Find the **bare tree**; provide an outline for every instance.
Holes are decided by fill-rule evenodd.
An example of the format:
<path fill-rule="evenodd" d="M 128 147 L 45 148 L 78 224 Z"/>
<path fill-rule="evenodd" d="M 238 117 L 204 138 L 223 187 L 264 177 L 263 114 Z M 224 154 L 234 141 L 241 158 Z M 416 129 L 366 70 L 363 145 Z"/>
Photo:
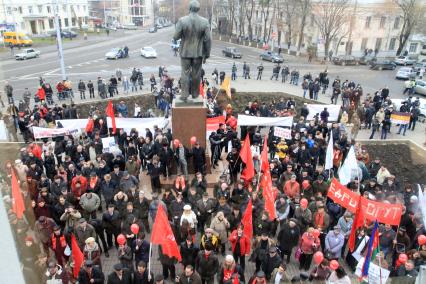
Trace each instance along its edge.
<path fill-rule="evenodd" d="M 300 54 L 301 47 L 304 39 L 304 31 L 308 14 L 311 10 L 312 6 L 312 0 L 302 0 L 298 1 L 298 13 L 300 18 L 299 35 L 297 49 L 297 55 L 301 55 Z"/>
<path fill-rule="evenodd" d="M 255 0 L 247 0 L 249 1 L 248 6 L 246 10 L 246 13 L 248 33 L 249 39 L 252 40 L 253 38 L 253 26 L 252 21 L 253 13 L 255 5 Z"/>
<path fill-rule="evenodd" d="M 280 13 L 282 9 L 283 14 L 284 22 L 287 27 L 288 41 L 287 40 L 288 48 L 290 50 L 291 40 L 293 37 L 293 31 L 295 28 L 295 24 L 297 17 L 296 13 L 297 7 L 297 0 L 281 0 L 283 1 L 279 1 L 279 7 Z"/>
<path fill-rule="evenodd" d="M 421 18 L 423 19 L 425 14 L 426 6 L 423 0 L 394 0 L 401 10 L 402 14 L 402 21 L 403 21 L 401 30 L 399 36 L 399 45 L 397 51 L 397 55 L 400 55 L 404 48 L 410 36 Z"/>
<path fill-rule="evenodd" d="M 324 42 L 324 52 L 325 56 L 328 56 L 328 52 L 330 48 L 331 41 L 335 39 L 341 31 L 342 27 L 347 23 L 349 18 L 346 12 L 349 6 L 349 0 L 322 0 L 317 2 L 315 6 L 316 10 L 316 14 L 314 19 L 323 38 Z"/>
<path fill-rule="evenodd" d="M 238 20 L 239 22 L 239 36 L 240 38 L 244 35 L 245 31 L 245 16 L 246 6 L 247 0 L 238 0 L 239 8 Z"/>
<path fill-rule="evenodd" d="M 272 2 L 272 0 L 259 0 L 259 3 L 261 7 L 261 12 L 263 23 L 263 41 L 265 42 L 267 41 L 268 33 L 268 23 L 270 10 L 270 6 Z"/>

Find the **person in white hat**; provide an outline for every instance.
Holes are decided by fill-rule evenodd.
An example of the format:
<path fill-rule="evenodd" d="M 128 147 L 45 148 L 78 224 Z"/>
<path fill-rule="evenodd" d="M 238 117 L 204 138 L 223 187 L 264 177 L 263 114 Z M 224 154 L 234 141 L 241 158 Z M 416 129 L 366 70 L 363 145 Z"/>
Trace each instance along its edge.
<path fill-rule="evenodd" d="M 97 265 L 101 268 L 101 257 L 100 259 L 101 254 L 99 246 L 96 242 L 95 238 L 91 237 L 90 237 L 85 240 L 85 245 L 83 251 L 85 261 L 86 260 L 91 260 L 93 263 L 93 265 Z"/>
<path fill-rule="evenodd" d="M 191 206 L 187 204 L 183 208 L 184 210 L 180 220 L 180 225 L 182 226 L 183 221 L 186 220 L 189 224 L 191 229 L 195 229 L 198 222 L 197 219 L 196 215 L 192 210 Z"/>

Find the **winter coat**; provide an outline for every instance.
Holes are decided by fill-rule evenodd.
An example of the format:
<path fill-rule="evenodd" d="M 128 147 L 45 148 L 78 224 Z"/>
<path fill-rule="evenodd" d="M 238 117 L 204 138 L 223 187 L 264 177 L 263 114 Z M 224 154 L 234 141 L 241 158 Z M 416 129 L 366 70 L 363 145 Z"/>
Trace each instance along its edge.
<path fill-rule="evenodd" d="M 194 271 L 192 275 L 190 277 L 186 277 L 185 272 L 183 272 L 179 278 L 179 281 L 174 282 L 180 284 L 200 284 L 202 283 L 200 275 L 195 271 Z"/>
<path fill-rule="evenodd" d="M 135 262 L 136 264 L 140 262 L 138 261 L 143 261 L 146 263 L 150 262 L 149 261 L 149 254 L 150 244 L 148 241 L 136 239 L 132 241 L 132 249 L 134 253 L 135 257 Z"/>
<path fill-rule="evenodd" d="M 325 239 L 325 251 L 329 252 L 332 259 L 339 258 L 341 254 L 342 246 L 343 248 L 345 238 L 344 238 L 343 234 L 339 233 L 337 236 L 334 231 L 329 231 Z"/>
<path fill-rule="evenodd" d="M 108 276 L 107 280 L 107 284 L 132 284 L 132 277 L 130 271 L 124 268 L 123 273 L 121 280 L 118 277 L 116 273 L 117 272 L 111 272 Z"/>
<path fill-rule="evenodd" d="M 101 254 L 99 245 L 96 243 L 95 242 L 95 247 L 92 249 L 87 246 L 87 245 L 85 246 L 83 251 L 84 257 L 85 260 L 89 260 L 93 261 L 93 264 L 96 265 L 101 266 L 101 257 L 100 259 Z"/>
<path fill-rule="evenodd" d="M 299 226 L 297 224 L 295 227 L 291 228 L 288 223 L 287 223 L 282 226 L 282 227 L 278 235 L 277 240 L 279 247 L 283 250 L 287 252 L 291 252 L 292 248 L 296 246 L 297 246 L 298 242 L 299 242 L 300 232 Z"/>
<path fill-rule="evenodd" d="M 126 268 L 130 270 L 133 266 L 133 254 L 132 249 L 128 246 L 127 245 L 122 248 L 119 248 L 118 251 L 118 258 L 124 268 Z"/>
<path fill-rule="evenodd" d="M 102 271 L 98 267 L 94 266 L 92 269 L 90 277 L 84 268 L 81 268 L 78 275 L 78 283 L 81 284 L 102 284 L 104 283 L 104 279 L 105 277 Z M 90 282 L 90 279 L 94 279 L 94 282 Z"/>
<path fill-rule="evenodd" d="M 84 193 L 81 197 L 79 203 L 83 210 L 90 213 L 96 211 L 100 205 L 101 203 L 101 201 L 98 195 L 94 193 L 91 193 L 91 197 L 89 198 L 87 193 Z"/>
<path fill-rule="evenodd" d="M 282 261 L 282 260 L 281 256 L 277 253 L 272 257 L 268 254 L 265 261 L 262 264 L 262 269 L 264 272 L 266 276 L 266 279 L 269 280 L 274 269 L 278 268 L 280 265 Z"/>
<path fill-rule="evenodd" d="M 213 279 L 216 273 L 218 272 L 219 268 L 219 264 L 217 256 L 216 256 L 213 251 L 207 258 L 204 251 L 200 251 L 197 256 L 195 264 L 195 268 L 196 270 L 199 274 L 202 279 Z"/>
<path fill-rule="evenodd" d="M 78 243 L 81 249 L 84 248 L 85 244 L 85 241 L 90 237 L 92 237 L 96 239 L 96 232 L 93 226 L 87 223 L 85 231 L 81 226 L 77 226 L 77 227 L 75 230 L 75 235 Z"/>
<path fill-rule="evenodd" d="M 237 241 L 239 241 L 240 249 L 240 254 L 241 256 L 248 255 L 250 252 L 250 241 L 248 237 L 243 234 L 241 237 L 238 237 L 238 235 L 237 230 L 234 230 L 231 234 L 229 238 L 232 248 L 232 252 L 235 253 L 235 252 Z"/>
<path fill-rule="evenodd" d="M 230 227 L 230 225 L 228 221 L 224 218 L 221 222 L 218 218 L 218 215 L 222 213 L 218 213 L 213 219 L 210 225 L 210 228 L 214 230 L 217 234 L 221 242 L 221 244 L 226 244 L 228 241 L 228 231 L 227 231 Z M 223 217 L 223 212 L 222 215 Z"/>
<path fill-rule="evenodd" d="M 115 233 L 120 231 L 121 221 L 120 217 L 119 212 L 118 212 L 114 210 L 113 214 L 111 215 L 107 212 L 103 213 L 102 218 L 102 225 L 107 233 Z"/>
<path fill-rule="evenodd" d="M 185 266 L 189 264 L 194 266 L 195 264 L 196 259 L 200 249 L 199 248 L 198 246 L 192 243 L 188 248 L 188 246 L 185 240 L 185 242 L 182 242 L 180 246 L 180 251 L 182 258 L 182 264 Z"/>

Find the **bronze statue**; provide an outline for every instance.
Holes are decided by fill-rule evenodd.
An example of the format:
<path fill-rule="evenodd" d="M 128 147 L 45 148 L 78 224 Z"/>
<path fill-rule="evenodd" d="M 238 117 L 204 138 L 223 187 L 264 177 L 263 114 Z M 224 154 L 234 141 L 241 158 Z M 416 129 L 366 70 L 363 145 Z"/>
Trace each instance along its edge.
<path fill-rule="evenodd" d="M 181 75 L 181 100 L 186 102 L 190 94 L 195 100 L 199 95 L 199 89 L 201 77 L 202 63 L 205 63 L 206 59 L 209 58 L 211 49 L 211 39 L 210 26 L 207 19 L 197 14 L 200 8 L 199 2 L 195 0 L 190 2 L 189 7 L 190 14 L 179 19 L 176 25 L 176 30 L 173 38 L 175 42 L 180 39 L 181 41 L 180 45 L 181 67 L 182 68 Z"/>

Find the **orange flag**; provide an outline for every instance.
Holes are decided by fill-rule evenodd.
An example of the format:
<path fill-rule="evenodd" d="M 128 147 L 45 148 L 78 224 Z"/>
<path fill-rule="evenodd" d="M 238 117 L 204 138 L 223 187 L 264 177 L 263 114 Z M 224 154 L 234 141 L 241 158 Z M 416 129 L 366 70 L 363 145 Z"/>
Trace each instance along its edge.
<path fill-rule="evenodd" d="M 252 180 L 255 174 L 254 165 L 252 157 L 252 155 L 250 147 L 250 142 L 249 135 L 246 135 L 243 146 L 240 152 L 240 155 L 241 159 L 245 165 L 245 167 L 243 171 L 242 170 L 241 178 L 246 181 L 248 181 Z"/>
<path fill-rule="evenodd" d="M 205 96 L 204 87 L 203 82 L 200 82 L 199 93 L 204 99 Z"/>
<path fill-rule="evenodd" d="M 252 213 L 252 200 L 250 199 L 248 203 L 247 207 L 242 218 L 241 224 L 242 223 L 244 227 L 244 235 L 246 235 L 249 239 L 250 241 L 250 243 L 253 236 L 253 232 Z"/>
<path fill-rule="evenodd" d="M 230 100 L 231 98 L 231 78 L 228 76 L 226 76 L 220 87 L 221 89 L 225 90 L 227 95 Z"/>
<path fill-rule="evenodd" d="M 151 243 L 161 245 L 162 253 L 170 257 L 175 257 L 181 262 L 182 258 L 177 244 L 167 216 L 164 210 L 163 206 L 159 205 L 152 230 L 151 239 Z"/>
<path fill-rule="evenodd" d="M 18 181 L 16 177 L 15 171 L 16 170 L 12 169 L 12 175 L 11 180 L 12 190 L 13 204 L 12 210 L 16 215 L 18 219 L 22 219 L 24 211 L 25 211 L 25 206 L 23 198 Z"/>
<path fill-rule="evenodd" d="M 74 278 L 77 278 L 81 267 L 83 263 L 84 259 L 84 256 L 79 247 L 75 237 L 72 233 L 71 235 L 71 245 L 72 255 L 74 263 L 73 272 Z"/>
<path fill-rule="evenodd" d="M 274 220 L 276 218 L 275 205 L 274 195 L 272 189 L 272 182 L 269 164 L 268 158 L 267 141 L 267 136 L 265 136 L 264 144 L 261 155 L 261 167 L 263 174 L 261 179 L 260 184 L 263 190 L 263 197 L 265 201 L 265 210 L 268 212 L 270 220 Z"/>
<path fill-rule="evenodd" d="M 112 127 L 113 131 L 112 134 L 115 135 L 116 131 L 116 127 L 115 116 L 112 101 L 109 101 L 108 105 L 105 111 L 107 115 L 111 118 L 112 123 Z"/>

